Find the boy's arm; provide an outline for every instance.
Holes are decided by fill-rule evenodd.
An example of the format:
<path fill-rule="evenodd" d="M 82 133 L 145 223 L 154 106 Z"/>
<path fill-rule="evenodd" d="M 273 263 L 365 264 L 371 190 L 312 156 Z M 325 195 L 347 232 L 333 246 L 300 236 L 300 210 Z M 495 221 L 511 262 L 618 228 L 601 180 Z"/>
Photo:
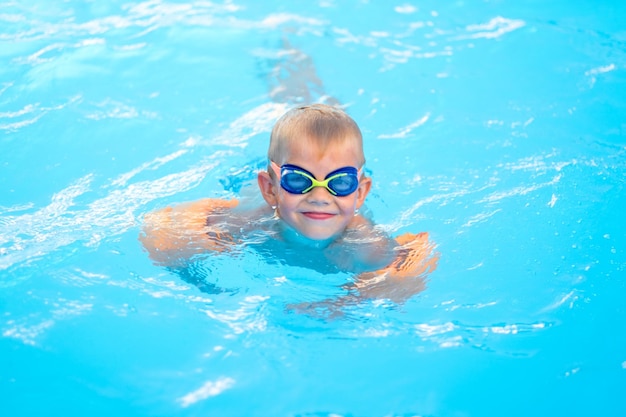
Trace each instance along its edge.
<path fill-rule="evenodd" d="M 158 210 L 147 214 L 144 219 L 143 229 L 139 239 L 148 252 L 151 259 L 160 264 L 170 266 L 174 266 L 187 260 L 196 254 L 211 251 L 222 251 L 228 248 L 234 242 L 224 221 L 228 216 L 229 211 L 238 205 L 238 200 L 206 199 L 200 200 Z"/>
<path fill-rule="evenodd" d="M 325 256 L 342 270 L 358 272 L 359 271 L 370 271 L 381 268 L 389 264 L 394 259 L 394 249 L 397 244 L 389 235 L 380 229 L 376 228 L 370 221 L 361 215 L 357 215 L 351 222 L 342 238 L 330 245 Z"/>
<path fill-rule="evenodd" d="M 357 276 L 353 285 L 361 298 L 385 298 L 397 302 L 403 302 L 424 289 L 425 285 L 424 281 L 425 275 L 436 269 L 439 258 L 439 253 L 435 251 L 435 244 L 429 241 L 428 233 L 424 232 L 419 234 L 406 233 L 396 238 L 396 257 L 389 265 L 376 271 L 362 273 Z"/>
<path fill-rule="evenodd" d="M 354 283 L 345 287 L 350 291 L 345 296 L 312 303 L 304 303 L 289 305 L 288 308 L 297 312 L 315 316 L 330 318 L 343 316 L 345 307 L 357 305 L 367 299 L 387 299 L 397 303 L 402 303 L 425 289 L 425 277 L 436 268 L 439 257 L 439 253 L 435 251 L 435 246 L 428 238 L 428 233 L 421 233 L 417 234 L 405 233 L 395 239 L 396 245 L 396 257 L 389 265 L 376 271 L 362 273 L 356 276 Z"/>

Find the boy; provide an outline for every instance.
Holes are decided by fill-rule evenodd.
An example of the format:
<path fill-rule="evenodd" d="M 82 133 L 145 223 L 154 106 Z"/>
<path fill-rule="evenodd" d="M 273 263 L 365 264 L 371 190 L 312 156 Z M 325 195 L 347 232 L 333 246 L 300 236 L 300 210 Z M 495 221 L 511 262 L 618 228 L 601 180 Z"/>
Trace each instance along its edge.
<path fill-rule="evenodd" d="M 157 211 L 146 216 L 143 235 L 140 239 L 154 261 L 169 266 L 182 265 L 195 254 L 232 249 L 239 243 L 255 244 L 301 255 L 285 259 L 290 264 L 314 259 L 318 268 L 321 260 L 329 267 L 357 274 L 355 286 L 361 296 L 390 298 L 399 302 L 424 288 L 420 276 L 436 266 L 437 257 L 433 255 L 433 245 L 429 244 L 427 234 L 404 234 L 394 241 L 358 212 L 371 188 L 372 180 L 362 172 L 365 162 L 361 133 L 356 123 L 342 110 L 329 105 L 315 104 L 293 109 L 280 118 L 272 130 L 268 154 L 268 169 L 258 173 L 258 186 L 269 207 L 242 211 L 237 200 L 207 199 Z M 301 249 L 297 251 L 285 251 L 287 247 Z"/>

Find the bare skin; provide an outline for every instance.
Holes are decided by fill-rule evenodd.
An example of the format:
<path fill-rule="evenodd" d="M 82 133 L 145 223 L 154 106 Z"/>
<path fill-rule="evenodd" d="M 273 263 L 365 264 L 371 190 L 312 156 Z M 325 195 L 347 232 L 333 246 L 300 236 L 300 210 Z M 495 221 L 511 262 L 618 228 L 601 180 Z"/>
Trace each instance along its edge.
<path fill-rule="evenodd" d="M 356 303 L 364 299 L 388 299 L 400 304 L 423 290 L 425 275 L 436 268 L 439 256 L 427 233 L 414 234 L 406 233 L 390 241 L 384 236 L 376 236 L 373 242 L 349 244 L 350 237 L 334 241 L 324 247 L 309 249 L 320 251 L 326 260 L 341 270 L 355 272 L 354 282 L 346 286 L 351 295 L 338 299 L 307 305 L 292 306 L 297 310 L 311 310 L 328 307 L 337 310 L 346 305 Z M 144 227 L 140 239 L 153 261 L 161 266 L 178 267 L 186 265 L 193 256 L 215 252 L 231 251 L 238 245 L 245 243 L 246 227 L 254 224 L 249 221 L 249 214 L 255 214 L 259 218 L 272 219 L 273 211 L 263 208 L 253 212 L 236 212 L 238 200 L 202 199 L 149 213 L 145 218 Z M 369 221 L 360 216 L 356 216 L 345 235 L 350 236 L 354 231 L 354 241 L 360 242 L 365 229 L 371 233 Z M 385 245 L 386 256 L 380 257 L 376 264 L 358 265 L 359 254 L 367 253 L 367 256 L 381 250 L 378 245 Z M 356 258 L 348 256 L 357 253 Z"/>
<path fill-rule="evenodd" d="M 350 295 L 338 299 L 295 308 L 309 310 L 328 305 L 338 307 L 371 298 L 386 298 L 396 302 L 403 302 L 424 289 L 424 276 L 436 268 L 438 256 L 426 233 L 402 235 L 392 239 L 363 216 L 355 213 L 363 204 L 372 184 L 371 178 L 361 176 L 357 191 L 347 197 L 336 197 L 320 186 L 303 195 L 290 194 L 281 188 L 278 178 L 269 171 L 258 172 L 258 187 L 268 206 L 259 208 L 242 208 L 239 200 L 204 199 L 158 210 L 146 215 L 140 240 L 154 262 L 160 265 L 171 267 L 184 267 L 194 256 L 234 250 L 241 245 L 251 245 L 249 237 L 261 232 L 267 236 L 265 243 L 254 243 L 260 251 L 266 247 L 274 250 L 276 242 L 296 247 L 301 246 L 303 251 L 317 251 L 310 258 L 317 261 L 322 260 L 338 270 L 354 273 L 354 282 L 346 286 Z M 320 101 L 336 104 L 337 100 L 325 94 L 322 82 L 317 75 L 312 59 L 285 40 L 280 58 L 268 74 L 269 96 L 273 101 L 293 103 Z M 309 146 L 300 146 L 289 150 L 277 164 L 281 165 L 287 163 L 303 167 L 320 180 L 335 169 L 348 166 L 359 167 L 362 163 L 362 148 L 353 145 L 349 140 L 324 150 Z"/>

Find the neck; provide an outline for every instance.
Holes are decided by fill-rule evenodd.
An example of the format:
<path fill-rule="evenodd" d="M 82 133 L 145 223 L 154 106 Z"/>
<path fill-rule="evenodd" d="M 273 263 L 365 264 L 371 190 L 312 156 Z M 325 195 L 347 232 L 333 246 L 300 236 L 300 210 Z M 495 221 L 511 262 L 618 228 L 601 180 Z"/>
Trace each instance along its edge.
<path fill-rule="evenodd" d="M 281 235 L 286 242 L 306 247 L 311 248 L 323 249 L 329 246 L 332 242 L 336 240 L 335 237 L 327 238 L 329 239 L 319 240 L 311 239 L 303 235 L 283 221 L 279 221 L 281 231 Z"/>

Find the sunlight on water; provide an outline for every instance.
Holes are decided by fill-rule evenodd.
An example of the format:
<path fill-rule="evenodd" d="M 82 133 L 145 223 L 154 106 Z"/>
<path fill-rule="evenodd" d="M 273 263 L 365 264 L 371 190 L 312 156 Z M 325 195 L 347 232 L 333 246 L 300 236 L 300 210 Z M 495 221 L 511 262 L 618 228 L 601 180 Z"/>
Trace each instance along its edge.
<path fill-rule="evenodd" d="M 605 1 L 590 6 L 557 2 L 400 3 L 323 1 L 304 4 L 151 0 L 132 3 L 112 2 L 3 2 L 0 14 L 0 322 L 0 392 L 7 415 L 219 415 L 223 416 L 492 415 L 624 415 L 622 393 L 626 384 L 626 339 L 619 329 L 623 321 L 625 224 L 620 214 L 624 205 L 626 61 L 621 3 Z M 398 281 L 391 289 L 383 278 L 364 285 L 348 272 L 324 268 L 315 251 L 262 246 L 269 236 L 258 233 L 225 253 L 203 254 L 184 266 L 165 268 L 151 262 L 138 240 L 146 212 L 200 198 L 237 198 L 249 205 L 264 204 L 256 188 L 256 170 L 265 169 L 269 133 L 275 121 L 292 105 L 321 102 L 343 106 L 364 131 L 366 172 L 375 181 L 363 212 L 390 236 L 428 231 L 429 258 L 439 265 L 414 281 Z"/>

